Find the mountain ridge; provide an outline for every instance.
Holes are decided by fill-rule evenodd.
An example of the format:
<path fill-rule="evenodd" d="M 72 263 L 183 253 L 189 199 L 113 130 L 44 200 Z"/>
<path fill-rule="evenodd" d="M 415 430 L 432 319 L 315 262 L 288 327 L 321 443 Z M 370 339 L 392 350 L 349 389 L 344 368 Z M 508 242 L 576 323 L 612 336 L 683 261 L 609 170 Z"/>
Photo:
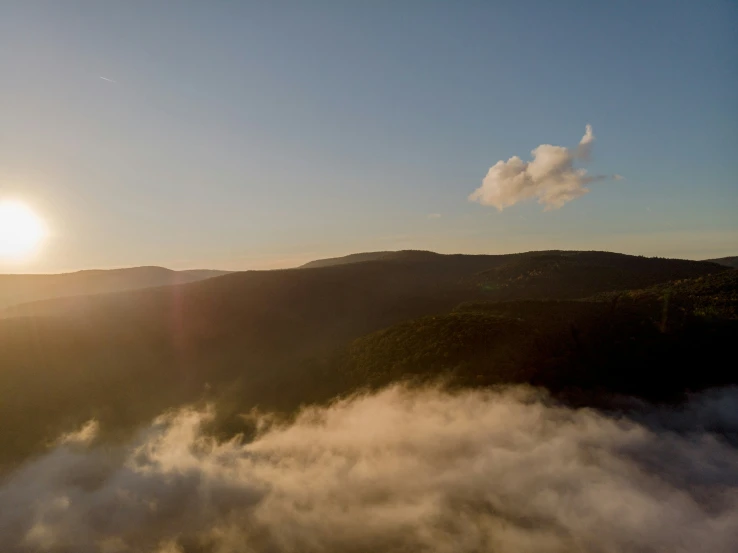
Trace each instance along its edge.
<path fill-rule="evenodd" d="M 143 266 L 117 269 L 90 269 L 67 273 L 47 274 L 0 274 L 0 309 L 19 304 L 87 294 L 97 294 L 130 290 L 152 287 L 186 283 L 228 274 L 228 271 L 208 270 L 189 270 L 179 271 L 157 266 Z"/>
<path fill-rule="evenodd" d="M 715 263 L 736 269 L 738 269 L 738 256 L 730 256 L 726 257 L 705 260 L 707 261 Z"/>

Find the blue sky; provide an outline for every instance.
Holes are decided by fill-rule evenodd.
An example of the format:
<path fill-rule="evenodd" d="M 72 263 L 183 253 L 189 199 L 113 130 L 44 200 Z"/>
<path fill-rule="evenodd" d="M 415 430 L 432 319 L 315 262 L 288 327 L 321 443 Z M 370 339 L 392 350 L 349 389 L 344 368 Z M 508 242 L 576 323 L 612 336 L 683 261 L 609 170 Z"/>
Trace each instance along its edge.
<path fill-rule="evenodd" d="M 0 197 L 21 198 L 45 219 L 51 233 L 40 252 L 20 264 L 0 263 L 0 272 L 39 272 L 149 264 L 237 269 L 289 266 L 314 258 L 370 250 L 417 248 L 446 252 L 502 253 L 538 249 L 602 249 L 649 255 L 701 258 L 738 254 L 738 4 L 731 2 L 478 2 L 384 1 L 244 2 L 129 1 L 125 2 L 0 0 Z M 467 200 L 494 163 L 517 155 L 526 160 L 539 144 L 575 146 L 590 123 L 596 137 L 589 173 L 623 175 L 625 179 L 591 184 L 590 193 L 551 211 L 530 200 L 499 211 Z"/>

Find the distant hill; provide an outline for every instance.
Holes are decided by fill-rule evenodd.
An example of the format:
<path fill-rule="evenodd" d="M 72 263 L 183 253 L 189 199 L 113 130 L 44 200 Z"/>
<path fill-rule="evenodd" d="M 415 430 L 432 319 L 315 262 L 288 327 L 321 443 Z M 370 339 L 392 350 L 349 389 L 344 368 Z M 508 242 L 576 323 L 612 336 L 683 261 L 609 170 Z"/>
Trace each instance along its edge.
<path fill-rule="evenodd" d="M 496 289 L 504 289 L 504 295 L 519 294 L 525 296 L 547 294 L 559 297 L 563 294 L 569 297 L 583 297 L 597 291 L 645 286 L 678 278 L 687 278 L 724 270 L 726 260 L 696 261 L 662 258 L 652 258 L 607 252 L 591 251 L 538 251 L 512 254 L 490 255 L 439 254 L 434 252 L 418 250 L 367 252 L 309 262 L 299 268 L 319 268 L 339 265 L 383 261 L 389 263 L 422 263 L 441 266 L 456 265 L 468 267 L 469 284 L 485 288 L 489 294 Z M 472 274 L 471 268 L 486 267 L 480 274 Z"/>
<path fill-rule="evenodd" d="M 506 257 L 502 255 L 489 255 L 441 254 L 425 250 L 400 250 L 398 251 L 391 251 L 369 252 L 346 255 L 341 257 L 321 259 L 309 262 L 298 268 L 319 268 L 340 265 L 376 261 L 389 261 L 398 263 L 411 262 L 426 262 L 437 261 L 441 259 L 454 260 L 484 259 L 490 262 Z"/>
<path fill-rule="evenodd" d="M 733 256 L 731 257 L 726 257 L 714 259 L 707 260 L 707 261 L 715 263 L 736 269 L 738 269 L 738 256 Z"/>
<path fill-rule="evenodd" d="M 11 305 L 68 296 L 114 292 L 156 286 L 187 283 L 225 274 L 225 271 L 205 270 L 197 270 L 175 271 L 160 267 L 136 267 L 131 268 L 108 270 L 88 270 L 71 273 L 42 275 L 28 274 L 0 274 L 0 309 Z"/>
<path fill-rule="evenodd" d="M 299 267 L 301 268 L 318 268 L 336 265 L 378 260 L 386 257 L 395 253 L 390 251 L 383 251 L 379 252 L 371 252 L 352 254 L 340 257 L 322 259 L 311 261 Z"/>
<path fill-rule="evenodd" d="M 341 257 L 322 259 L 309 262 L 299 268 L 317 268 L 356 263 L 372 261 L 397 261 L 401 262 L 437 259 L 443 255 L 433 252 L 422 250 L 402 250 L 398 251 L 391 251 L 369 252 L 346 255 Z M 482 257 L 491 258 L 496 256 L 464 256 L 467 257 Z"/>
<path fill-rule="evenodd" d="M 484 289 L 490 296 L 502 299 L 544 299 L 548 298 L 567 299 L 582 298 L 599 292 L 647 287 L 663 282 L 721 272 L 726 268 L 714 263 L 683 260 L 645 257 L 595 251 L 591 252 L 541 252 L 508 256 L 504 262 L 489 270 L 472 277 L 472 282 Z"/>
<path fill-rule="evenodd" d="M 228 274 L 214 281 L 189 285 L 176 292 L 183 308 L 191 298 L 197 298 L 197 309 L 218 305 L 218 317 L 233 312 L 242 317 L 273 316 L 281 312 L 293 319 L 298 315 L 314 317 L 324 312 L 326 304 L 373 306 L 367 303 L 368 298 L 396 311 L 403 302 L 420 300 L 430 305 L 437 305 L 442 298 L 533 299 L 574 299 L 610 291 L 642 288 L 664 282 L 727 271 L 726 267 L 708 262 L 642 257 L 604 252 L 551 251 L 503 255 L 446 255 L 423 251 L 382 252 L 380 259 L 332 264 L 320 267 L 266 271 L 250 271 Z M 87 298 L 67 297 L 15 305 L 1 312 L 5 316 L 78 315 L 82 313 L 111 314 L 120 306 L 128 312 L 143 311 L 173 294 L 168 289 Z M 141 268 L 112 271 L 73 273 L 69 275 L 51 275 L 49 279 L 78 277 L 84 282 L 86 278 L 99 286 L 79 287 L 79 295 L 102 292 L 105 287 L 141 288 L 200 280 L 201 272 L 176 272 L 160 268 Z M 341 316 L 352 320 L 358 313 L 340 309 Z M 366 314 L 358 319 L 368 321 Z"/>

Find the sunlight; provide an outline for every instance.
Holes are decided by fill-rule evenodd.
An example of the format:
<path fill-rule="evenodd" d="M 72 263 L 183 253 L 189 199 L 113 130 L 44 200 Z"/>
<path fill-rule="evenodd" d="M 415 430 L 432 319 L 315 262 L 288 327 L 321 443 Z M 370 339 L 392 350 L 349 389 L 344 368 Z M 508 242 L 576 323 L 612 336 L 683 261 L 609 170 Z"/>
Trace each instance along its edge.
<path fill-rule="evenodd" d="M 29 254 L 40 244 L 46 233 L 45 224 L 26 204 L 16 201 L 0 201 L 0 258 L 17 258 Z"/>

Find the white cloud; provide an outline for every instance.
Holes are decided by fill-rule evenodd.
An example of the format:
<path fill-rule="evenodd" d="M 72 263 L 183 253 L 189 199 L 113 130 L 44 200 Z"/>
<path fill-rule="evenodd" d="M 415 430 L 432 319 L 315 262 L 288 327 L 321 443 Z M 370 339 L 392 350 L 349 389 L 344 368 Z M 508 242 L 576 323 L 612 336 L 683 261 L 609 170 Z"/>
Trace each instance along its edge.
<path fill-rule="evenodd" d="M 431 213 L 426 216 L 430 219 L 438 219 L 442 217 L 443 216 L 439 213 Z"/>
<path fill-rule="evenodd" d="M 577 147 L 576 153 L 576 157 L 583 160 L 589 160 L 591 153 L 592 145 L 595 138 L 593 133 L 592 126 L 588 124 L 585 128 L 585 134 L 580 141 Z"/>
<path fill-rule="evenodd" d="M 738 450 L 708 431 L 711 425 L 735 432 L 738 392 L 734 389 L 697 398 L 689 408 L 677 411 L 658 410 L 638 421 L 612 418 L 592 410 L 573 410 L 552 404 L 544 394 L 526 389 L 448 393 L 436 390 L 410 391 L 395 387 L 377 394 L 343 401 L 329 408 L 310 408 L 289 425 L 270 425 L 250 443 L 218 442 L 202 435 L 200 428 L 213 412 L 186 410 L 159 418 L 129 445 L 85 450 L 63 445 L 8 476 L 0 487 L 0 551 L 157 552 L 199 551 L 211 553 L 262 552 L 424 551 L 430 553 L 472 552 L 619 553 L 642 551 L 687 551 L 732 552 L 738 539 Z"/>
<path fill-rule="evenodd" d="M 587 185 L 593 182 L 606 179 L 606 176 L 590 176 L 586 169 L 574 167 L 574 160 L 589 161 L 593 142 L 595 138 L 591 126 L 587 125 L 584 135 L 575 149 L 545 144 L 539 146 L 532 151 L 533 160 L 527 163 L 515 155 L 506 161 L 499 161 L 490 168 L 481 186 L 469 196 L 469 200 L 485 205 L 497 207 L 500 211 L 519 202 L 535 198 L 544 205 L 546 210 L 559 208 L 565 204 L 589 192 Z"/>

